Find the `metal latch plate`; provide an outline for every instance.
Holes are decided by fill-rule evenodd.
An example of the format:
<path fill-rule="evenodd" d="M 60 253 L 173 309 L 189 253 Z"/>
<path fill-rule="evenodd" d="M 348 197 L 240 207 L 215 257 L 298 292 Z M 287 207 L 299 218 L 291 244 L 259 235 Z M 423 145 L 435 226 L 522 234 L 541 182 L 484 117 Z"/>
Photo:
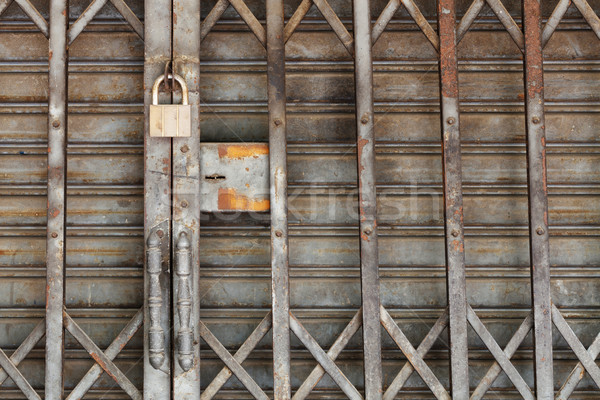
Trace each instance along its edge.
<path fill-rule="evenodd" d="M 201 178 L 200 187 L 201 211 L 206 212 L 241 211 L 246 212 L 264 212 L 269 211 L 269 148 L 267 143 L 201 143 L 201 163 L 200 168 Z"/>

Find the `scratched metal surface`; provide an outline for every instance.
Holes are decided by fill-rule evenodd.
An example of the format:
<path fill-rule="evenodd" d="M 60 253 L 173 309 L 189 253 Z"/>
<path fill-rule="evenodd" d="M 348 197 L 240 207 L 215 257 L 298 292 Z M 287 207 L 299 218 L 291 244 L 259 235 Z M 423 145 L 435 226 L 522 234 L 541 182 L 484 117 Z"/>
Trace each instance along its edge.
<path fill-rule="evenodd" d="M 105 348 L 143 302 L 143 87 L 143 44 L 108 5 L 70 47 L 66 302 L 72 316 L 101 348 Z M 290 218 L 291 307 L 322 347 L 329 347 L 360 304 L 356 171 L 352 63 L 343 47 L 315 9 L 286 46 L 287 64 Z M 403 10 L 374 47 L 374 84 L 382 302 L 416 345 L 445 307 L 445 289 L 437 64 L 434 51 Z M 467 279 L 467 298 L 502 347 L 526 314 L 530 301 L 522 68 L 519 50 L 487 9 L 459 46 Z M 600 43 L 572 8 L 545 50 L 552 296 L 585 346 L 589 345 L 600 328 Z M 0 21 L 0 331 L 0 348 L 14 350 L 43 316 L 45 279 L 47 42 L 13 4 Z M 201 250 L 202 318 L 229 350 L 236 350 L 270 308 L 269 236 L 267 215 L 204 216 Z M 266 76 L 265 51 L 230 8 L 202 44 L 203 141 L 267 141 Z M 92 363 L 85 352 L 66 334 L 65 390 L 71 389 Z M 273 389 L 268 335 L 244 365 L 267 392 Z M 142 388 L 141 338 L 139 333 L 115 361 L 138 387 Z M 339 358 L 339 365 L 353 383 L 363 388 L 359 333 Z M 474 333 L 469 333 L 471 384 L 484 374 L 492 359 Z M 316 363 L 292 335 L 292 384 L 295 389 Z M 20 368 L 36 389 L 43 389 L 43 340 Z M 576 361 L 563 339 L 555 339 L 555 382 L 562 382 Z M 383 333 L 384 384 L 388 384 L 404 360 L 389 337 Z M 448 385 L 447 349 L 441 340 L 429 355 L 432 368 L 444 385 Z M 530 386 L 533 382 L 531 338 L 515 355 L 515 365 Z M 223 365 L 205 345 L 202 352 L 202 382 L 209 382 Z M 90 393 L 91 398 L 125 398 L 105 374 Z M 413 375 L 399 398 L 431 398 L 420 379 Z M 324 378 L 313 398 L 344 398 L 329 378 Z M 504 399 L 520 398 L 503 375 L 490 395 Z M 250 398 L 236 379 L 231 379 L 220 399 Z M 590 399 L 599 396 L 592 381 L 585 377 L 573 398 Z M 351 27 L 351 3 L 335 0 L 330 2 L 341 19 Z M 0 388 L 0 399 L 22 398 L 10 380 Z M 435 21 L 435 1 L 416 2 L 431 21 Z M 85 0 L 72 0 L 70 12 L 74 19 L 88 6 Z M 263 2 L 253 0 L 246 2 L 259 19 L 264 20 Z M 503 2 L 519 22 L 520 1 Z M 143 1 L 127 2 L 143 18 Z M 375 0 L 371 14 L 377 16 L 386 3 Z M 557 1 L 544 2 L 544 16 L 548 16 Z M 286 1 L 287 18 L 300 1 Z M 32 1 L 47 17 L 47 4 L 40 0 Z M 589 2 L 599 13 L 600 0 Z M 460 0 L 460 15 L 469 3 Z M 202 4 L 206 14 L 214 2 Z"/>

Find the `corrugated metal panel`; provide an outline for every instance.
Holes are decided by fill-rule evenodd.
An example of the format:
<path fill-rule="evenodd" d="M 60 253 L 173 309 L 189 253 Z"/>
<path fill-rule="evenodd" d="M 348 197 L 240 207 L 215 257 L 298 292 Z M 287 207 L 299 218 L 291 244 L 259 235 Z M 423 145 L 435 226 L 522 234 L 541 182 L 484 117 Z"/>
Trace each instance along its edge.
<path fill-rule="evenodd" d="M 109 4 L 70 47 L 66 304 L 72 316 L 101 348 L 106 348 L 143 302 L 143 44 Z M 314 8 L 287 45 L 288 140 L 290 219 L 291 307 L 322 347 L 329 347 L 360 305 L 353 66 L 345 48 Z M 382 302 L 415 345 L 420 341 L 446 305 L 437 54 L 403 10 L 373 48 L 375 112 Z M 487 9 L 459 46 L 468 301 L 502 347 L 529 311 L 530 297 L 523 77 L 520 51 Z M 585 346 L 591 344 L 600 323 L 600 230 L 599 63 L 600 43 L 575 10 L 571 10 L 545 49 L 552 296 Z M 43 316 L 45 283 L 47 42 L 14 4 L 3 14 L 0 34 L 0 282 L 0 349 L 15 349 Z M 201 246 L 202 319 L 229 350 L 238 348 L 271 307 L 268 216 L 204 216 Z M 202 44 L 202 141 L 267 141 L 266 52 L 231 8 Z M 262 388 L 273 390 L 269 334 L 244 364 Z M 92 363 L 86 352 L 67 334 L 64 388 L 71 389 Z M 138 387 L 142 387 L 142 345 L 139 333 L 116 361 Z M 357 334 L 337 362 L 353 383 L 363 388 L 361 343 Z M 473 332 L 469 333 L 471 381 L 476 385 L 493 359 Z M 315 366 L 313 358 L 292 335 L 292 385 L 295 389 Z M 555 336 L 555 381 L 562 382 L 577 360 L 559 334 Z M 404 358 L 385 332 L 383 336 L 384 386 L 390 383 Z M 43 389 L 43 341 L 20 368 L 36 389 Z M 447 346 L 441 339 L 427 358 L 435 374 L 448 387 Z M 528 384 L 533 385 L 532 350 L 529 337 L 513 359 Z M 210 382 L 223 365 L 206 345 L 202 345 L 202 383 Z M 101 398 L 125 396 L 105 374 L 90 395 Z M 419 378 L 414 374 L 400 398 L 432 398 Z M 504 375 L 499 378 L 492 393 L 500 398 L 521 398 Z M 314 398 L 345 398 L 332 380 L 324 378 Z M 250 398 L 238 381 L 232 377 L 220 399 Z M 574 398 L 597 398 L 595 384 L 586 376 Z M 341 20 L 351 27 L 350 3 L 330 1 Z M 0 389 L 0 398 L 22 398 L 10 381 Z M 417 2 L 428 19 L 435 20 L 435 2 Z M 85 9 L 86 1 L 71 1 L 70 11 L 73 21 Z M 246 2 L 259 19 L 265 20 L 264 4 L 258 1 Z M 517 21 L 521 15 L 519 1 L 504 1 Z M 128 3 L 140 18 L 144 15 L 141 0 Z M 373 15 L 378 15 L 386 2 L 373 1 Z M 288 18 L 300 2 L 285 3 Z M 544 3 L 544 15 L 549 16 L 556 2 Z M 47 4 L 33 2 L 47 17 Z M 212 7 L 213 1 L 203 4 L 203 17 Z M 600 2 L 589 1 L 598 13 Z M 461 0 L 461 15 L 469 4 Z"/>

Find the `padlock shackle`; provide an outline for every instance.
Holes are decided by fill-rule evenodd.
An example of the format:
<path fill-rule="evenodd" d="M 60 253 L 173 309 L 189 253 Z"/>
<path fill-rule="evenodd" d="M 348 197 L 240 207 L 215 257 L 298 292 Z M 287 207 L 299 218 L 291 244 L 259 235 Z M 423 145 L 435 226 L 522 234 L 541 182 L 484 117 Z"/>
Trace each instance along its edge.
<path fill-rule="evenodd" d="M 167 79 L 174 79 L 180 84 L 182 91 L 182 105 L 188 105 L 189 100 L 188 90 L 185 80 L 181 76 L 177 74 L 172 74 L 174 75 L 169 74 Z M 158 95 L 160 84 L 166 79 L 164 74 L 158 77 L 155 81 L 153 85 L 152 92 L 152 105 L 158 105 Z"/>

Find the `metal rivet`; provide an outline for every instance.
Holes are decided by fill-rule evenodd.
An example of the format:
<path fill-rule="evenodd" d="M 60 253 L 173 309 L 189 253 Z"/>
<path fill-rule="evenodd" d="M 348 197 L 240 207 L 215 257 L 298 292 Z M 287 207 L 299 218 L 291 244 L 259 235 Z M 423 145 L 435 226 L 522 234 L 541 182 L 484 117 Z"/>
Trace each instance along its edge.
<path fill-rule="evenodd" d="M 454 117 L 450 117 L 447 119 L 447 123 L 450 125 L 453 125 L 456 121 Z"/>
<path fill-rule="evenodd" d="M 541 123 L 539 122 L 541 121 L 539 117 L 535 116 L 533 117 L 532 118 L 532 122 L 535 124 Z"/>
<path fill-rule="evenodd" d="M 55 120 L 52 122 L 52 126 L 55 128 L 59 128 L 60 126 L 61 125 L 59 120 Z"/>
<path fill-rule="evenodd" d="M 274 123 L 276 126 L 280 126 L 282 124 L 282 120 L 280 119 L 276 119 L 275 118 Z"/>
<path fill-rule="evenodd" d="M 186 200 L 183 200 L 181 203 L 181 207 L 183 208 L 187 208 L 189 204 L 188 203 Z"/>
<path fill-rule="evenodd" d="M 459 231 L 455 229 L 454 231 L 453 229 L 451 233 L 453 237 L 458 237 L 459 235 Z"/>
<path fill-rule="evenodd" d="M 372 234 L 372 230 L 371 228 L 367 228 L 364 230 L 364 234 L 368 236 Z"/>
<path fill-rule="evenodd" d="M 53 237 L 51 238 L 57 238 L 58 236 L 57 232 L 52 232 L 51 236 Z"/>
<path fill-rule="evenodd" d="M 369 121 L 369 117 L 366 115 L 364 115 L 361 119 L 361 123 L 363 124 L 367 124 Z"/>
<path fill-rule="evenodd" d="M 283 235 L 282 231 L 278 230 L 275 232 L 275 235 L 278 237 L 282 237 Z"/>
<path fill-rule="evenodd" d="M 162 230 L 158 230 L 157 233 L 158 237 L 161 238 L 164 236 L 164 232 Z"/>
<path fill-rule="evenodd" d="M 185 153 L 189 151 L 189 146 L 188 148 L 187 144 L 183 146 L 180 149 L 182 153 Z"/>
<path fill-rule="evenodd" d="M 543 235 L 545 232 L 545 230 L 541 227 L 537 227 L 536 232 L 539 235 Z"/>

